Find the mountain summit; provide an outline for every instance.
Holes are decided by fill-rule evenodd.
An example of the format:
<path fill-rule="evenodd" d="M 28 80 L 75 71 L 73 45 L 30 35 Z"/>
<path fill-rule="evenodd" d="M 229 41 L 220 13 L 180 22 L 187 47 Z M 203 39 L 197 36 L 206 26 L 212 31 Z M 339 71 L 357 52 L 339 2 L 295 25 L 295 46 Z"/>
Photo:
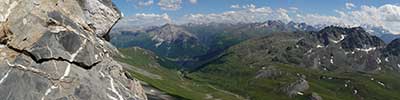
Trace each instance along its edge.
<path fill-rule="evenodd" d="M 183 42 L 199 42 L 197 37 L 193 34 L 178 26 L 173 24 L 165 24 L 159 28 L 155 28 L 148 31 L 148 35 L 149 33 L 151 37 L 152 35 L 152 40 L 158 42 L 156 45 L 156 47 L 160 46 L 161 45 L 165 42 L 167 44 Z"/>

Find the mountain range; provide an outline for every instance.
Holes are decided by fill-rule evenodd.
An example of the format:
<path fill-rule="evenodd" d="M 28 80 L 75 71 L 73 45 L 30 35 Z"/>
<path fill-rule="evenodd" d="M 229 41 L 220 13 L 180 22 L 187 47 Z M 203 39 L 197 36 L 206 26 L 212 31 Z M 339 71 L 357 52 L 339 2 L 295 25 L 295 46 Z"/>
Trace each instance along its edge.
<path fill-rule="evenodd" d="M 125 48 L 123 54 L 128 54 L 130 46 L 138 46 L 149 50 L 159 57 L 160 61 L 155 61 L 160 67 L 167 66 L 165 70 L 178 72 L 181 80 L 190 81 L 189 84 L 208 84 L 214 88 L 225 91 L 226 94 L 216 94 L 198 93 L 196 97 L 232 98 L 231 94 L 236 95 L 234 99 L 269 100 L 289 100 L 293 99 L 306 100 L 347 100 L 362 99 L 366 100 L 383 99 L 395 100 L 400 98 L 395 94 L 400 93 L 396 88 L 400 88 L 398 78 L 400 78 L 398 74 L 400 70 L 399 52 L 400 39 L 395 39 L 389 42 L 378 35 L 383 36 L 387 34 L 371 33 L 371 29 L 366 29 L 362 27 L 353 27 L 327 26 L 319 29 L 304 23 L 285 23 L 278 21 L 269 21 L 262 23 L 255 23 L 225 24 L 221 23 L 205 24 L 197 24 L 175 25 L 169 24 L 159 27 L 154 27 L 145 31 L 136 32 L 126 31 L 117 35 L 111 40 L 114 45 L 132 43 L 136 42 L 140 45 L 128 45 L 118 46 Z M 153 82 L 158 79 L 152 79 L 149 84 L 157 84 L 157 87 L 168 93 L 172 93 L 180 98 L 184 98 L 197 99 L 179 92 L 172 92 L 159 82 Z M 141 41 L 137 41 L 133 38 L 123 34 L 131 34 L 136 33 L 136 37 L 144 34 L 149 37 L 144 41 L 152 41 L 151 45 Z M 140 73 L 132 73 L 140 76 L 149 80 L 149 77 Z M 160 64 L 162 61 L 168 61 L 170 64 Z M 179 47 L 179 49 L 168 49 L 168 47 Z M 182 84 L 178 82 L 167 82 L 169 83 Z M 118 41 L 128 39 L 124 43 Z M 210 87 L 200 87 L 200 89 L 206 89 Z M 168 55 L 175 52 L 174 56 Z M 125 62 L 135 61 L 130 59 Z M 201 48 L 202 52 L 196 52 Z M 152 74 L 157 74 L 161 72 L 155 72 Z M 174 36 L 181 38 L 171 38 Z M 187 46 L 189 43 L 193 47 Z M 180 59 L 170 59 L 175 57 Z M 377 30 L 381 28 L 373 28 Z"/>
<path fill-rule="evenodd" d="M 199 70 L 188 75 L 196 79 L 219 86 L 239 94 L 248 96 L 252 99 L 260 99 L 268 98 L 274 95 L 259 95 L 262 94 L 271 94 L 282 95 L 275 98 L 285 97 L 284 95 L 297 98 L 311 98 L 310 96 L 317 94 L 325 99 L 340 99 L 344 100 L 361 99 L 367 100 L 372 99 L 381 99 L 383 98 L 393 100 L 400 98 L 390 94 L 400 92 L 396 90 L 399 86 L 397 80 L 400 69 L 398 58 L 396 46 L 399 38 L 386 45 L 382 40 L 375 36 L 369 35 L 366 31 L 359 27 L 353 28 L 331 27 L 327 27 L 317 32 L 303 32 L 277 33 L 264 37 L 243 42 L 230 48 L 218 59 L 211 62 Z"/>
<path fill-rule="evenodd" d="M 167 57 L 168 59 L 177 63 L 182 69 L 194 69 L 200 66 L 218 55 L 225 50 L 225 49 L 242 41 L 252 38 L 264 36 L 274 32 L 283 32 L 306 31 L 313 31 L 317 29 L 304 23 L 286 23 L 279 21 L 268 21 L 261 23 L 250 23 L 228 24 L 223 23 L 203 24 L 188 24 L 182 25 L 166 24 L 162 26 L 138 31 L 122 30 L 124 29 L 115 30 L 111 33 L 112 37 L 111 42 L 119 48 L 123 48 L 137 46 L 153 51 L 158 55 Z"/>

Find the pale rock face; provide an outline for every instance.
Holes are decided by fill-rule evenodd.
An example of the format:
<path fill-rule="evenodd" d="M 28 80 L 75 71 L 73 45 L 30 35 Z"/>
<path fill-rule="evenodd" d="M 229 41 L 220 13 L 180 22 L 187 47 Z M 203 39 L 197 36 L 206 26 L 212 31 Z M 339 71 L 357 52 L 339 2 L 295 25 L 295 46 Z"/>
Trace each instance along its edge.
<path fill-rule="evenodd" d="M 147 98 L 140 84 L 136 79 L 128 78 L 128 74 L 123 71 L 123 67 L 118 62 L 113 60 L 110 55 L 114 54 L 116 49 L 105 40 L 107 36 L 108 31 L 120 17 L 119 11 L 115 8 L 110 0 L 0 0 L 0 42 L 1 46 L 0 51 L 0 97 L 8 100 L 53 100 L 57 99 L 68 100 L 146 100 Z"/>
<path fill-rule="evenodd" d="M 281 88 L 281 92 L 282 91 L 288 95 L 288 96 L 293 97 L 296 95 L 302 95 L 304 91 L 308 90 L 309 86 L 310 87 L 308 83 L 309 82 L 302 78 L 288 85 Z"/>
<path fill-rule="evenodd" d="M 108 33 L 108 31 L 111 29 L 108 27 L 112 27 L 117 20 L 119 20 L 122 15 L 121 14 L 111 2 L 106 2 L 109 0 L 79 0 L 77 1 L 81 1 L 82 7 L 84 9 L 84 13 L 87 20 L 86 20 L 90 27 L 95 30 L 95 33 L 99 36 L 103 37 L 107 37 Z"/>

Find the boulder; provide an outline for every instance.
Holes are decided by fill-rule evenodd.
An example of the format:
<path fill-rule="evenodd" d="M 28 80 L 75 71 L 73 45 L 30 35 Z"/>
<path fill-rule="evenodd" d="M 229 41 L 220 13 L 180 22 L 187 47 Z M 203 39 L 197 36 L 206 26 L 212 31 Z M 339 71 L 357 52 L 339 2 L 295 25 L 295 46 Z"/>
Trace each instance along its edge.
<path fill-rule="evenodd" d="M 300 78 L 300 79 L 288 85 L 283 87 L 282 90 L 282 91 L 288 95 L 288 96 L 293 97 L 296 95 L 303 95 L 304 91 L 305 91 L 309 88 L 308 81 L 307 82 L 304 78 Z"/>

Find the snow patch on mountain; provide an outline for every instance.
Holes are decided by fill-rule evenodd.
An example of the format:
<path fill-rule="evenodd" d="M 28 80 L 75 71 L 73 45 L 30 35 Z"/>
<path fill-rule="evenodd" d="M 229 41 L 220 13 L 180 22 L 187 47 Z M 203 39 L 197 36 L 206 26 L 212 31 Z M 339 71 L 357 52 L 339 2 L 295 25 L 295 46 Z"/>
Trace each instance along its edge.
<path fill-rule="evenodd" d="M 359 51 L 363 51 L 368 53 L 368 52 L 376 50 L 376 47 L 371 47 L 369 48 L 356 48 L 355 50 Z"/>

